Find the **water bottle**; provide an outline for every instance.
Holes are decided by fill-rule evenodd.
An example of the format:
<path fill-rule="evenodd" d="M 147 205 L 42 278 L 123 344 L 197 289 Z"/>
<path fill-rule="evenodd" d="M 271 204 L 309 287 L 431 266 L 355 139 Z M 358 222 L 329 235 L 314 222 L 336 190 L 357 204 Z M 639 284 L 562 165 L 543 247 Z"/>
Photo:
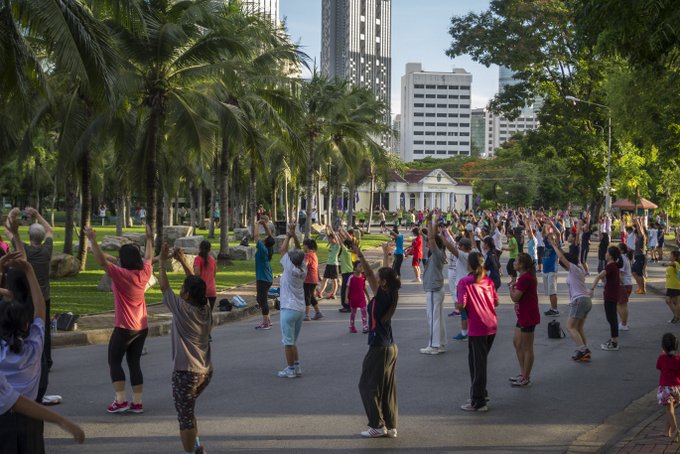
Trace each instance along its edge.
<path fill-rule="evenodd" d="M 56 317 L 52 319 L 50 323 L 51 325 L 51 330 L 56 332 L 57 330 L 57 321 Z"/>

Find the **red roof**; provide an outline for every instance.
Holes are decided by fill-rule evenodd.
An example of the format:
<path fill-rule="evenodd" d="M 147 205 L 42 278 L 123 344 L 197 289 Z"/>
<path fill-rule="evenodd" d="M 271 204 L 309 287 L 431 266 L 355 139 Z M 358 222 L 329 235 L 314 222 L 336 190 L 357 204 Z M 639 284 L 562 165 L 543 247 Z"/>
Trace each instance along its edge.
<path fill-rule="evenodd" d="M 613 207 L 628 210 L 634 210 L 635 208 L 644 209 L 656 209 L 659 207 L 652 202 L 644 198 L 640 198 L 637 204 L 627 199 L 620 199 L 612 204 Z"/>

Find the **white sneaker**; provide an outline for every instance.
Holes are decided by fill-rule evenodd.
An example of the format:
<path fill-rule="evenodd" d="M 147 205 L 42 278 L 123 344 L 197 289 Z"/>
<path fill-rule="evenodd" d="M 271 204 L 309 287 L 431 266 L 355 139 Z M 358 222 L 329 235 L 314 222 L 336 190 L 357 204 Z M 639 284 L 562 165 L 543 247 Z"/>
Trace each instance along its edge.
<path fill-rule="evenodd" d="M 386 437 L 391 438 L 397 438 L 398 435 L 396 427 L 392 429 L 388 429 L 386 435 Z"/>
<path fill-rule="evenodd" d="M 428 347 L 423 348 L 419 349 L 421 354 L 433 355 L 437 355 L 441 353 L 439 348 L 435 347 L 428 346 Z"/>
<path fill-rule="evenodd" d="M 278 372 L 278 377 L 283 378 L 296 378 L 296 374 L 294 368 L 287 367 L 282 370 Z"/>
<path fill-rule="evenodd" d="M 370 438 L 375 438 L 384 437 L 388 434 L 387 433 L 386 429 L 383 427 L 377 429 L 369 427 L 370 428 L 366 431 L 361 432 L 361 436 L 363 437 Z"/>
<path fill-rule="evenodd" d="M 621 331 L 626 331 L 630 330 L 629 325 L 626 325 L 619 323 L 618 329 Z"/>
<path fill-rule="evenodd" d="M 298 377 L 302 376 L 302 371 L 300 366 L 298 365 L 294 367 L 294 369 L 296 377 Z"/>

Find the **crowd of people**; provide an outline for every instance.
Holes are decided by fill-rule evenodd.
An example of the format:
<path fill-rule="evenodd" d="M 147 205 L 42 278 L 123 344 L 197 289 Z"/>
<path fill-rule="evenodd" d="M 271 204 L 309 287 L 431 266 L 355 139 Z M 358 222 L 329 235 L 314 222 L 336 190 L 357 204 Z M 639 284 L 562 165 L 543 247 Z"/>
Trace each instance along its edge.
<path fill-rule="evenodd" d="M 368 345 L 358 386 L 370 427 L 360 434 L 365 437 L 397 437 L 396 364 L 398 353 L 390 323 L 398 305 L 403 259 L 410 256 L 416 282 L 422 283 L 428 328 L 426 345 L 419 352 L 425 355 L 445 354 L 449 340 L 468 343 L 470 399 L 460 406 L 463 411 L 488 412 L 487 363 L 498 330 L 497 309 L 504 274 L 516 315 L 513 343 L 520 371 L 508 379 L 513 387 L 531 387 L 535 331 L 540 322 L 538 277 L 550 306 L 543 315 L 554 319 L 561 315 L 557 294 L 558 264 L 566 273 L 569 298 L 567 330 L 576 347 L 571 359 L 580 363 L 593 359 L 584 329 L 599 283 L 604 282 L 602 298 L 610 336 L 600 349 L 613 352 L 620 349 L 620 331 L 629 329 L 627 304 L 636 281 L 636 294 L 646 294 L 646 264 L 648 251 L 653 260 L 663 261 L 664 225 L 638 217 L 622 220 L 620 245 L 612 245 L 613 219 L 606 215 L 593 223 L 588 213 L 521 209 L 488 211 L 411 211 L 405 223 L 412 235 L 409 246 L 398 222 L 390 230 L 381 211 L 381 228 L 390 238 L 382 246 L 382 266 L 375 272 L 361 250 L 359 233 L 341 226 L 324 228 L 329 247 L 324 272 L 320 273 L 317 241 L 308 238 L 300 245 L 296 222 L 290 225 L 278 251 L 283 270 L 279 287 L 280 328 L 286 366 L 277 372 L 278 377 L 293 379 L 303 376 L 298 341 L 304 321 L 323 319 L 319 299 L 339 300 L 338 312 L 347 313 L 349 331 L 357 334 L 356 319 L 358 314 Z M 195 412 L 196 401 L 212 380 L 210 334 L 216 295 L 215 277 L 217 266 L 208 241 L 203 242 L 192 265 L 181 250 L 162 246 L 159 256 L 153 257 L 153 232 L 147 227 L 145 248 L 124 244 L 115 258 L 100 249 L 94 228 L 84 229 L 95 259 L 112 281 L 116 322 L 109 341 L 108 362 L 115 399 L 105 410 L 110 413 L 144 413 L 141 358 L 148 331 L 145 292 L 156 262 L 165 306 L 173 314 L 171 387 L 177 413 L 181 443 L 185 453 L 203 453 Z M 29 226 L 29 244 L 20 241 L 18 210 L 10 211 L 5 228 L 14 249 L 0 247 L 0 297 L 0 424 L 2 452 L 43 452 L 42 421 L 55 422 L 81 442 L 85 436 L 77 425 L 32 402 L 51 403 L 45 393 L 51 364 L 50 341 L 49 267 L 52 249 L 52 229 L 36 210 L 28 208 L 24 211 L 36 221 Z M 263 211 L 253 234 L 256 246 L 255 260 L 256 298 L 263 317 L 256 330 L 272 330 L 268 295 L 274 281 L 271 264 L 276 243 Z M 666 301 L 673 316 L 669 323 L 680 323 L 680 252 L 673 250 L 666 268 Z M 166 269 L 171 258 L 179 261 L 187 276 L 177 294 L 169 285 Z M 450 339 L 447 334 L 445 306 L 447 278 L 454 309 L 448 316 L 460 318 L 460 331 Z M 588 258 L 592 242 L 598 243 L 598 268 L 589 287 Z M 673 406 L 679 397 L 677 389 L 660 389 L 659 403 Z M 669 358 L 677 349 L 677 340 L 663 340 Z M 667 435 L 677 437 L 676 420 L 669 418 Z M 128 400 L 123 358 L 128 364 L 131 396 Z M 663 371 L 677 363 L 661 358 L 658 367 Z M 505 251 L 509 257 L 503 269 L 500 262 Z M 662 379 L 661 385 L 673 387 L 672 380 Z"/>

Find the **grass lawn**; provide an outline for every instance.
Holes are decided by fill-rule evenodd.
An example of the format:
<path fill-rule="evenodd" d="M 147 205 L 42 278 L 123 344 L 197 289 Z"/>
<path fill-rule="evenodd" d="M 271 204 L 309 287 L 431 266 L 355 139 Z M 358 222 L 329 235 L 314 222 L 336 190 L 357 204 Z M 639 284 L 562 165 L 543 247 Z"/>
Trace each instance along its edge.
<path fill-rule="evenodd" d="M 87 270 L 74 277 L 63 279 L 52 279 L 51 284 L 51 301 L 52 313 L 69 312 L 80 314 L 86 314 L 113 310 L 113 297 L 111 293 L 97 291 L 97 285 L 104 273 L 95 261 L 91 253 L 88 253 Z M 216 281 L 218 290 L 252 282 L 254 281 L 254 261 L 233 261 L 231 266 L 218 265 Z M 362 249 L 376 247 L 385 241 L 385 235 L 371 234 L 363 236 L 362 243 Z M 64 229 L 57 226 L 54 230 L 54 251 L 63 251 L 64 237 Z M 168 273 L 172 288 L 179 289 L 184 278 L 184 273 Z M 147 291 L 147 303 L 159 302 L 162 297 L 159 288 L 155 287 Z M 115 235 L 115 227 L 111 226 L 103 227 L 95 227 L 99 242 L 105 235 Z M 327 255 L 327 242 L 320 242 L 318 253 L 320 263 L 325 263 Z M 279 254 L 275 254 L 272 260 L 272 269 L 275 274 L 281 274 L 282 268 L 279 259 Z M 216 239 L 210 239 L 213 250 L 219 250 L 219 231 L 216 231 Z M 144 233 L 144 229 L 140 226 L 124 230 L 128 232 Z M 27 240 L 27 227 L 23 227 L 20 231 L 23 240 Z M 207 236 L 207 231 L 197 231 L 196 234 Z M 234 246 L 239 243 L 233 242 L 229 246 Z M 108 252 L 114 256 L 116 252 Z"/>

